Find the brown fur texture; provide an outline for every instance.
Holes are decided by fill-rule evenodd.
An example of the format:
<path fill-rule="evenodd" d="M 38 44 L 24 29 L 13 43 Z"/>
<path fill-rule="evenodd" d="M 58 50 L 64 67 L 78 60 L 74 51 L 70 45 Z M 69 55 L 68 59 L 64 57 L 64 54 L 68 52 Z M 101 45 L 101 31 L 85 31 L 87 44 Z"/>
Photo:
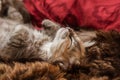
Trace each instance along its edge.
<path fill-rule="evenodd" d="M 37 62 L 38 61 L 34 62 L 30 62 L 22 63 L 14 62 L 10 64 L 0 63 L 0 80 L 67 80 L 64 78 L 64 74 L 66 73 L 61 72 L 59 68 L 59 67 L 54 66 L 50 64 L 43 62 L 45 63 L 41 62 Z"/>
<path fill-rule="evenodd" d="M 109 78 L 110 79 L 120 75 L 120 62 L 119 64 L 120 56 L 120 41 L 119 43 L 120 37 L 120 33 L 115 31 L 112 31 L 108 32 L 98 32 L 97 34 L 97 38 L 94 38 L 94 39 L 96 42 L 94 46 L 93 46 L 88 49 L 88 54 L 87 58 L 89 63 L 90 63 L 91 67 L 91 75 L 101 76 L 102 75 L 108 76 Z"/>

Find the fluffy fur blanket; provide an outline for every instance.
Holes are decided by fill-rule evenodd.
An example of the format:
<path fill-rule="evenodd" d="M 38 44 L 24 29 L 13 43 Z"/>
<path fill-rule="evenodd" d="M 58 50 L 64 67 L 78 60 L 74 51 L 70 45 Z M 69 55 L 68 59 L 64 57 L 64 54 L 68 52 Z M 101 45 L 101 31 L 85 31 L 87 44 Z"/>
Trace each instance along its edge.
<path fill-rule="evenodd" d="M 45 63 L 36 61 L 34 62 L 30 62 L 22 63 L 18 62 L 8 63 L 4 64 L 6 63 L 0 63 L 0 80 L 64 80 L 63 75 L 65 74 L 61 72 L 58 67 L 56 67 L 50 64 L 43 62 Z"/>

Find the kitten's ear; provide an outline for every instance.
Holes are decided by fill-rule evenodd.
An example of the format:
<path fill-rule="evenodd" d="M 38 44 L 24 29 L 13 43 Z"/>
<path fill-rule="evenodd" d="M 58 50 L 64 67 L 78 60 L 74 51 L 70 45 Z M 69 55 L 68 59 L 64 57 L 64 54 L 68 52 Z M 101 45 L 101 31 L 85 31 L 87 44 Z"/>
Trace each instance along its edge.
<path fill-rule="evenodd" d="M 85 47 L 89 47 L 94 45 L 96 43 L 93 41 L 86 41 L 88 42 L 84 42 L 83 45 Z"/>

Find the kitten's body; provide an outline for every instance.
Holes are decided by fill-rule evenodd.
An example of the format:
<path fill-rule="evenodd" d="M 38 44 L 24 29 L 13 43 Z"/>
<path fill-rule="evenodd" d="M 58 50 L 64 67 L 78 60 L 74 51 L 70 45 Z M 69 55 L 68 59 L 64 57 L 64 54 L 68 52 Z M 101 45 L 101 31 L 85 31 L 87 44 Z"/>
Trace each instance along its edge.
<path fill-rule="evenodd" d="M 1 25 L 0 32 L 1 30 L 0 39 L 1 37 L 0 41 L 1 45 L 0 46 L 0 58 L 3 60 L 8 61 L 12 61 L 24 59 L 28 60 L 35 59 L 41 59 L 51 63 L 57 64 L 64 69 L 70 68 L 73 64 L 78 65 L 80 64 L 80 60 L 84 57 L 84 48 L 81 41 L 78 37 L 74 31 L 69 28 L 61 28 L 57 30 L 56 31 L 55 36 L 49 35 L 39 31 L 33 29 L 27 26 L 22 23 L 8 19 L 1 18 L 0 21 L 0 27 Z M 45 21 L 44 25 L 46 23 Z M 52 30 L 51 31 L 52 33 Z"/>

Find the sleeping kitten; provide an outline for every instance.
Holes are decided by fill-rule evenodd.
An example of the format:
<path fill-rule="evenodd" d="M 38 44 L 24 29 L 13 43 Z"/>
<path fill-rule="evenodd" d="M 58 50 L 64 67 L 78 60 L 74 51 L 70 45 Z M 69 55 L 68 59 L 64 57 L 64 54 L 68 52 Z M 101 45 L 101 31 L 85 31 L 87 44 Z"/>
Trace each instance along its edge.
<path fill-rule="evenodd" d="M 34 59 L 41 59 L 51 63 L 53 63 L 60 66 L 61 68 L 65 70 L 72 67 L 73 64 L 78 65 L 80 64 L 80 60 L 84 57 L 84 53 L 85 51 L 81 41 L 73 30 L 69 28 L 61 28 L 56 31 L 56 33 L 55 37 L 48 36 L 48 35 L 36 30 L 30 28 L 22 24 L 17 24 L 17 22 L 3 19 L 1 17 L 0 22 L 1 27 L 0 30 L 1 34 L 0 35 L 0 43 L 1 41 L 0 50 L 0 57 L 2 60 L 9 61 L 25 59 L 27 60 Z M 54 39 L 51 39 L 52 38 Z"/>

